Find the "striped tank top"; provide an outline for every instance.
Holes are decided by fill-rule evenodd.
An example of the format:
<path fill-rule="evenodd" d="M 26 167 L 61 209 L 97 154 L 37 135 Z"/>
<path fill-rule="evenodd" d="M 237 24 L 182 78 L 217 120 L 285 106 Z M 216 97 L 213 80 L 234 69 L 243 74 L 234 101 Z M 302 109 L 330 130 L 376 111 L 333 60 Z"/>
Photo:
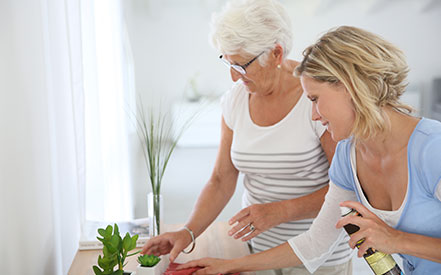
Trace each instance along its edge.
<path fill-rule="evenodd" d="M 249 112 L 249 94 L 243 84 L 239 81 L 223 97 L 221 102 L 224 120 L 228 127 L 233 130 L 233 140 L 231 150 L 231 157 L 234 165 L 243 175 L 243 182 L 245 189 L 241 205 L 245 207 L 255 204 L 261 204 L 301 197 L 314 192 L 327 185 L 329 181 L 328 174 L 329 164 L 320 142 L 320 138 L 326 129 L 319 123 L 311 120 L 312 105 L 304 94 L 289 113 L 279 122 L 270 126 L 257 126 L 251 119 Z M 249 242 L 255 252 L 263 251 L 281 244 L 294 237 L 308 230 L 314 219 L 304 219 L 281 224 L 261 233 Z M 351 258 L 351 250 L 347 243 L 348 239 L 346 237 L 324 265 L 334 265 L 346 262 Z"/>

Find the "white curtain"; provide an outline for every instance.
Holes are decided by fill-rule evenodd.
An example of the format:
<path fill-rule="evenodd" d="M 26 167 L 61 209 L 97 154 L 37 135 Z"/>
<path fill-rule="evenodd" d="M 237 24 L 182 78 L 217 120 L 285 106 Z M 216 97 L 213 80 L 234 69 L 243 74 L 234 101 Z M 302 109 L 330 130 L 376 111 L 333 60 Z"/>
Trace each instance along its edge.
<path fill-rule="evenodd" d="M 0 5 L 0 220 L 0 269 L 2 274 L 67 274 L 78 247 L 82 226 L 86 218 L 116 220 L 133 218 L 129 184 L 127 135 L 135 131 L 130 126 L 128 113 L 133 109 L 133 77 L 130 49 L 123 25 L 119 0 L 63 0 L 1 0 Z"/>
<path fill-rule="evenodd" d="M 84 67 L 85 99 L 86 173 L 86 220 L 114 222 L 133 219 L 133 208 L 129 166 L 130 155 L 129 136 L 135 131 L 131 122 L 131 112 L 135 112 L 134 95 L 133 65 L 129 42 L 125 28 L 120 0 L 82 0 L 82 7 Z"/>
<path fill-rule="evenodd" d="M 82 109 L 83 96 L 82 83 L 79 8 L 79 0 L 41 0 L 37 1 L 15 0 L 1 0 L 0 5 L 0 185 L 0 242 L 2 246 L 0 250 L 0 269 L 2 274 L 66 274 L 78 247 L 82 208 L 81 195 L 85 177 L 84 160 L 84 141 Z"/>

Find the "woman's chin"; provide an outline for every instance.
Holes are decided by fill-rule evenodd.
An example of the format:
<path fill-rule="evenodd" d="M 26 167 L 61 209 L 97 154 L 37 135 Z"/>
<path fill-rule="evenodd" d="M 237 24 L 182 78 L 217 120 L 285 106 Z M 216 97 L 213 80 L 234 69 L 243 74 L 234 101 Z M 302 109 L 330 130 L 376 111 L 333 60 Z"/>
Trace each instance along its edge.
<path fill-rule="evenodd" d="M 338 142 L 344 138 L 340 138 L 342 137 L 338 135 L 328 128 L 329 129 L 327 129 L 330 134 L 333 141 Z"/>
<path fill-rule="evenodd" d="M 345 139 L 349 138 L 349 136 L 347 135 L 334 133 L 331 129 L 331 132 L 328 128 L 329 133 L 330 131 L 331 137 L 335 142 L 338 142 Z"/>
<path fill-rule="evenodd" d="M 245 85 L 246 89 L 246 91 L 250 94 L 256 94 L 256 92 L 255 91 L 250 89 L 250 87 Z"/>

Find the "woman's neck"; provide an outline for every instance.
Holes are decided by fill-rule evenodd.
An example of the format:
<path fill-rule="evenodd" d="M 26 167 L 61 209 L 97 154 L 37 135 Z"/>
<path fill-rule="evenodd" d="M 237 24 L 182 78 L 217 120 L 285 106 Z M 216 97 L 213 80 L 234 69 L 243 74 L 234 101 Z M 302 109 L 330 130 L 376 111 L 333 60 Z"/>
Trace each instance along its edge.
<path fill-rule="evenodd" d="M 361 153 L 366 153 L 378 157 L 394 154 L 407 148 L 408 141 L 420 119 L 399 112 L 389 107 L 385 107 L 384 112 L 391 125 L 382 133 L 380 133 L 368 139 L 362 139 L 357 141 L 357 146 Z"/>
<path fill-rule="evenodd" d="M 294 69 L 299 63 L 295 61 L 291 60 L 284 60 L 281 65 L 281 68 L 277 70 L 279 71 L 278 75 L 274 81 L 275 85 L 274 85 L 272 94 L 271 92 L 269 97 L 279 98 L 285 95 L 293 96 L 297 98 L 299 93 L 301 94 L 302 92 L 301 86 L 300 79 L 293 75 Z"/>

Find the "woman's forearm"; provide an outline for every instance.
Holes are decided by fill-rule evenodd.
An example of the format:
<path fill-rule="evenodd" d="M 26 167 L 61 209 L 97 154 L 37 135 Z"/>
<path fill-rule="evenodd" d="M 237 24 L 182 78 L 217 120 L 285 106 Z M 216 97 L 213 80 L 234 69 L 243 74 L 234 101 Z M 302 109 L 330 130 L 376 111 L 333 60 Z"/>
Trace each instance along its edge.
<path fill-rule="evenodd" d="M 212 223 L 223 209 L 230 199 L 234 193 L 235 188 L 235 184 L 230 187 L 232 188 L 221 188 L 222 183 L 218 183 L 209 181 L 203 189 L 198 198 L 194 208 L 190 217 L 186 224 L 193 232 L 197 236 L 203 233 L 208 226 Z"/>
<path fill-rule="evenodd" d="M 319 212 L 323 204 L 325 195 L 326 195 L 329 186 L 328 185 L 312 193 L 305 196 L 294 199 L 286 200 L 279 202 L 283 205 L 282 209 L 284 210 L 285 214 L 281 215 L 281 219 L 282 219 L 280 223 L 311 218 L 315 218 Z"/>
<path fill-rule="evenodd" d="M 296 255 L 291 248 L 287 242 L 283 244 L 268 250 L 258 253 L 245 256 L 244 257 L 230 260 L 231 262 L 231 268 L 230 273 L 239 272 L 252 271 L 272 269 L 276 269 L 300 265 L 301 263 L 300 259 Z"/>
<path fill-rule="evenodd" d="M 437 238 L 430 237 L 422 235 L 410 233 L 400 231 L 396 240 L 397 253 L 412 255 L 421 258 L 436 262 L 441 263 L 441 239 Z"/>

